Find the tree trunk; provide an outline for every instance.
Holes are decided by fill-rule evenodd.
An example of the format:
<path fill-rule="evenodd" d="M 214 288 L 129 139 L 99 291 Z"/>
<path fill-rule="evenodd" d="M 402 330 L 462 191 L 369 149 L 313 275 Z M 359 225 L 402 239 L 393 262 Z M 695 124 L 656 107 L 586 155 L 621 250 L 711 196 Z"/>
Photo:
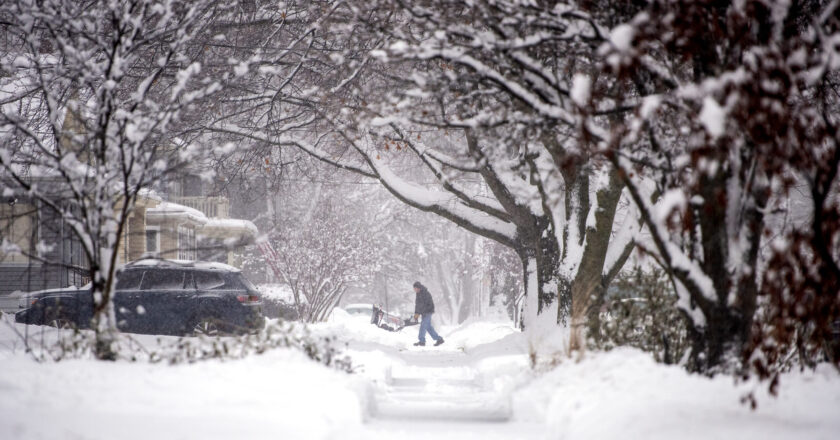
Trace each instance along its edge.
<path fill-rule="evenodd" d="M 475 246 L 476 240 L 474 235 L 470 234 L 465 237 L 464 248 L 464 259 L 465 267 L 464 271 L 461 275 L 461 302 L 458 315 L 458 324 L 462 323 L 474 314 L 476 302 L 475 297 L 477 291 L 476 284 L 474 280 L 475 269 L 474 265 L 475 257 Z"/>
<path fill-rule="evenodd" d="M 609 184 L 596 192 L 597 205 L 594 227 L 587 227 L 585 233 L 585 243 L 582 258 L 576 274 L 571 286 L 571 317 L 570 350 L 576 350 L 585 349 L 588 318 L 599 312 L 593 306 L 600 304 L 606 292 L 606 284 L 603 277 L 608 249 L 617 206 L 623 187 L 616 171 L 611 169 L 609 177 Z"/>
<path fill-rule="evenodd" d="M 698 328 L 688 325 L 691 350 L 689 357 L 688 369 L 693 372 L 698 372 L 712 375 L 719 371 L 729 371 L 730 362 L 738 362 L 744 342 L 742 330 L 745 320 L 728 307 L 716 307 L 708 314 L 706 327 Z"/>
<path fill-rule="evenodd" d="M 91 273 L 91 291 L 94 297 L 94 315 L 92 325 L 95 335 L 94 354 L 97 359 L 113 361 L 117 359 L 117 354 L 114 345 L 116 338 L 115 331 L 116 333 L 115 324 L 113 321 L 113 303 L 108 299 L 109 294 L 106 290 L 106 285 L 97 274 Z"/>
<path fill-rule="evenodd" d="M 514 276 L 508 272 L 506 262 L 501 252 L 496 251 L 491 253 L 490 276 L 490 289 L 487 301 L 488 305 L 492 305 L 499 295 L 503 295 L 507 313 L 514 322 L 518 322 L 519 313 L 516 304 L 520 291 L 518 286 L 515 280 L 521 280 L 524 275 Z"/>

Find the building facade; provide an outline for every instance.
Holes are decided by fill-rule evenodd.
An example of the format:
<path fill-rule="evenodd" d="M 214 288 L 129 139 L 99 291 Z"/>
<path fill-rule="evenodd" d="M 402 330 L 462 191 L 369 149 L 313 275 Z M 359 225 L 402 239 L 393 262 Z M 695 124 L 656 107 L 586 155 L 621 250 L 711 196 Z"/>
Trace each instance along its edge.
<path fill-rule="evenodd" d="M 186 260 L 205 260 L 237 265 L 235 251 L 254 242 L 258 231 L 251 221 L 229 218 L 228 201 L 222 197 L 174 197 L 169 202 L 151 193 L 138 200 L 129 218 L 118 248 L 118 263 L 122 264 L 146 257 Z M 3 201 L 0 209 L 0 295 L 72 286 L 82 286 L 89 281 L 86 258 L 79 241 L 60 218 L 53 211 L 34 202 L 15 199 Z"/>

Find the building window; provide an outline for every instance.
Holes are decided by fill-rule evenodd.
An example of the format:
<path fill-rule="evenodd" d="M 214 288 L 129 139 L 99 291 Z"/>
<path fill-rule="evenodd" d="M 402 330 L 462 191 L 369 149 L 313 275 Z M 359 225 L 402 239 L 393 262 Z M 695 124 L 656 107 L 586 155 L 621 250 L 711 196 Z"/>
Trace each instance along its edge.
<path fill-rule="evenodd" d="M 33 205 L 18 203 L 1 203 L 0 208 L 0 244 L 0 263 L 29 263 L 30 257 L 33 253 L 37 240 L 36 213 Z"/>
<path fill-rule="evenodd" d="M 160 251 L 160 228 L 156 226 L 146 226 L 146 252 L 151 253 L 158 254 Z"/>
<path fill-rule="evenodd" d="M 67 273 L 67 284 L 77 286 L 82 286 L 89 281 L 89 272 L 85 269 L 88 265 L 86 262 L 86 257 L 83 251 L 80 241 L 71 235 L 64 236 L 64 250 L 66 262 L 70 267 Z"/>
<path fill-rule="evenodd" d="M 179 226 L 178 229 L 178 259 L 183 260 L 196 260 L 196 248 L 195 229 Z"/>
<path fill-rule="evenodd" d="M 199 176 L 191 175 L 185 175 L 181 180 L 181 197 L 199 197 L 203 195 L 202 182 L 201 178 Z"/>

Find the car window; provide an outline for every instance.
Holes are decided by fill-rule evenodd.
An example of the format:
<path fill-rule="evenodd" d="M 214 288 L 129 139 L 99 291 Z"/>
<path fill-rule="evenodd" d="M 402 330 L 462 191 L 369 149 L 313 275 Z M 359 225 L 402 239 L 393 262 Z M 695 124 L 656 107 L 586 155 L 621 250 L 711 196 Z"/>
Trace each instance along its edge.
<path fill-rule="evenodd" d="M 141 286 L 141 290 L 180 290 L 184 288 L 184 272 L 179 270 L 148 270 L 142 280 Z"/>
<path fill-rule="evenodd" d="M 196 284 L 198 290 L 208 290 L 224 288 L 225 284 L 225 280 L 220 274 L 211 272 L 203 272 L 199 271 L 194 273 L 195 280 Z"/>
<path fill-rule="evenodd" d="M 236 273 L 231 276 L 231 279 L 236 281 L 240 286 L 245 288 L 249 290 L 254 290 L 254 291 L 258 290 L 250 281 L 240 273 Z"/>
<path fill-rule="evenodd" d="M 117 277 L 116 290 L 135 290 L 139 289 L 141 281 L 143 275 L 143 271 L 139 270 L 130 270 L 126 271 L 118 272 Z"/>

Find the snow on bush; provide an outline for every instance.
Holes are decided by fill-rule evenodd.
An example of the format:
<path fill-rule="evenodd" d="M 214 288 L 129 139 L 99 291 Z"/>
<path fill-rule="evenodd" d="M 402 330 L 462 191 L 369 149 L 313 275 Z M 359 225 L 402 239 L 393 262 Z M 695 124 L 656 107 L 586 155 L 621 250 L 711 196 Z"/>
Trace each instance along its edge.
<path fill-rule="evenodd" d="M 253 333 L 215 337 L 206 336 L 188 337 L 141 335 L 118 333 L 113 347 L 118 360 L 134 362 L 165 363 L 171 364 L 190 363 L 212 359 L 230 360 L 246 358 L 253 355 L 259 355 L 275 349 L 290 349 L 302 352 L 311 360 L 341 371 L 352 372 L 353 368 L 350 359 L 338 352 L 331 335 L 314 335 L 305 324 L 271 321 L 262 329 Z M 63 329 L 41 326 L 29 326 L 13 323 L 13 317 L 4 315 L 0 324 L 10 330 L 9 334 L 14 336 L 8 344 L 19 347 L 33 359 L 40 362 L 60 361 L 72 359 L 90 359 L 94 355 L 91 350 L 94 333 L 88 330 Z"/>
<path fill-rule="evenodd" d="M 835 370 L 825 363 L 813 372 L 789 374 L 783 382 L 781 392 L 782 398 L 776 399 L 763 392 L 758 393 L 758 407 L 754 410 L 741 403 L 742 397 L 760 386 L 754 381 L 733 386 L 732 377 L 720 376 L 714 378 L 687 374 L 683 368 L 655 363 L 648 354 L 629 348 L 619 348 L 609 352 L 591 352 L 578 362 L 565 362 L 519 389 L 513 396 L 514 415 L 519 419 L 548 423 L 548 438 L 577 439 L 638 439 L 654 440 L 728 438 L 782 439 L 799 438 L 824 439 L 835 438 L 840 429 L 840 420 L 836 416 L 840 408 L 840 384 Z"/>

